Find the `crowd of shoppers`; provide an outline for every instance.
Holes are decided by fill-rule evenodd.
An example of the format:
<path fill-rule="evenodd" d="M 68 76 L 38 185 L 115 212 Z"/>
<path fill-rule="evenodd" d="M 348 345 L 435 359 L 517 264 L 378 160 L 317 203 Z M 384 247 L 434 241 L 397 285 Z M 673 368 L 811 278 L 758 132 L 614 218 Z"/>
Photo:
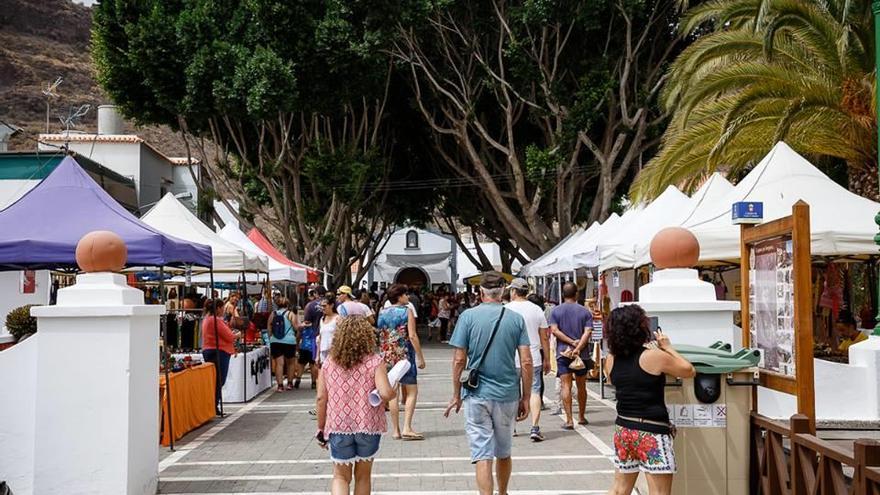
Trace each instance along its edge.
<path fill-rule="evenodd" d="M 693 377 L 695 368 L 675 351 L 662 330 L 652 334 L 646 313 L 636 305 L 623 306 L 604 315 L 591 298 L 580 304 L 578 286 L 568 282 L 561 287 L 562 304 L 546 304 L 523 279 L 506 280 L 499 272 L 483 273 L 476 301 L 467 294 L 419 293 L 399 283 L 388 287 L 381 296 L 343 286 L 332 293 L 319 286 L 310 290 L 300 318 L 287 298 L 265 290 L 254 304 L 234 292 L 225 300 L 214 298 L 205 300 L 202 328 L 204 359 L 218 368 L 217 405 L 237 340 L 243 339 L 242 330 L 256 322 L 270 348 L 276 391 L 298 389 L 308 369 L 312 389 L 317 389 L 316 415 L 319 445 L 328 449 L 334 464 L 332 494 L 349 493 L 354 482 L 354 494 L 370 494 L 372 464 L 387 424 L 385 412 L 390 412 L 393 439 L 412 441 L 426 438 L 412 427 L 418 399 L 418 375 L 425 365 L 418 329 L 419 321 L 428 328 L 427 336 L 452 345 L 452 395 L 444 416 L 463 410 L 465 431 L 481 494 L 506 493 L 512 470 L 512 442 L 516 422 L 530 418 L 529 438 L 535 443 L 546 440 L 540 424 L 545 394 L 545 376 L 554 371 L 563 431 L 586 426 L 587 378 L 596 368 L 592 335 L 595 323 L 604 319 L 603 336 L 607 352 L 603 372 L 616 391 L 617 413 L 613 437 L 615 476 L 609 495 L 631 494 L 639 473 L 645 473 L 650 495 L 669 495 L 676 466 L 672 442 L 674 433 L 664 401 L 665 376 Z M 407 362 L 406 371 L 392 383 L 388 373 L 400 363 Z M 370 392 L 377 394 L 379 403 L 369 401 Z"/>

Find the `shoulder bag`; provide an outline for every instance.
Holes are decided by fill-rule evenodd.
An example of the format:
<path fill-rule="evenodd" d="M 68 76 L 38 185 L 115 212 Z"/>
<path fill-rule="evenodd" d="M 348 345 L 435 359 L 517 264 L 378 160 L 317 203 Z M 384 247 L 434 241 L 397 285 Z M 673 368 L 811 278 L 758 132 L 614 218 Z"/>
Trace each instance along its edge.
<path fill-rule="evenodd" d="M 479 370 L 492 343 L 499 327 L 500 323 L 503 318 L 506 308 L 502 307 L 501 313 L 496 321 L 489 339 L 483 351 L 475 361 L 471 363 L 471 366 L 462 371 L 459 379 L 463 387 L 469 390 L 475 390 L 479 385 Z"/>

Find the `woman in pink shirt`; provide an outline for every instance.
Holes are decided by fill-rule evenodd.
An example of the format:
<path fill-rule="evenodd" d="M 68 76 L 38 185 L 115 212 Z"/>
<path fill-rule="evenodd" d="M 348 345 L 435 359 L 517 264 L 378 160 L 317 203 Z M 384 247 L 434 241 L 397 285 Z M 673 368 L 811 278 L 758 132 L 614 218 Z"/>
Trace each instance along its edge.
<path fill-rule="evenodd" d="M 378 450 L 382 432 L 386 432 L 385 403 L 396 396 L 389 382 L 384 361 L 376 352 L 376 339 L 374 329 L 364 316 L 350 316 L 339 321 L 328 359 L 324 362 L 318 379 L 317 412 L 318 430 L 316 438 L 322 448 L 329 448 L 334 467 L 334 473 L 331 490 L 332 495 L 348 494 L 353 477 L 355 481 L 354 495 L 365 495 L 371 493 L 371 472 L 373 459 Z M 369 393 L 375 389 L 384 402 L 372 407 L 369 402 Z"/>
<path fill-rule="evenodd" d="M 202 354 L 204 361 L 214 363 L 217 371 L 217 375 L 215 395 L 215 405 L 218 409 L 219 415 L 220 392 L 226 380 L 229 366 L 230 356 L 235 354 L 234 341 L 240 337 L 240 332 L 231 330 L 227 323 L 223 320 L 224 302 L 218 298 L 206 301 L 204 311 L 205 316 L 202 321 L 201 332 L 203 342 L 202 349 Z"/>

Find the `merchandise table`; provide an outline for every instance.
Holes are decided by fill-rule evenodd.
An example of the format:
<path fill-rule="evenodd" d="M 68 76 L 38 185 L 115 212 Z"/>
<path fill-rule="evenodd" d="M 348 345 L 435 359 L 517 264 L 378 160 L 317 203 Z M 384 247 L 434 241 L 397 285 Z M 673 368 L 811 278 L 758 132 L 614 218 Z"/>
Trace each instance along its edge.
<path fill-rule="evenodd" d="M 248 401 L 260 393 L 271 387 L 272 380 L 271 371 L 271 358 L 268 346 L 259 346 L 245 353 L 240 352 L 230 357 L 229 367 L 225 384 L 222 389 L 223 403 L 240 403 Z M 189 354 L 173 354 L 174 359 L 181 359 L 189 355 L 194 359 L 203 360 L 201 353 L 191 353 Z"/>
<path fill-rule="evenodd" d="M 169 374 L 171 399 L 171 413 L 170 418 L 173 423 L 174 441 L 178 440 L 186 434 L 213 419 L 216 415 L 214 400 L 216 371 L 213 363 L 206 363 L 178 372 Z M 159 378 L 159 396 L 161 408 L 161 444 L 165 446 L 170 445 L 168 401 L 166 395 L 168 389 L 166 385 L 166 378 L 163 373 Z"/>

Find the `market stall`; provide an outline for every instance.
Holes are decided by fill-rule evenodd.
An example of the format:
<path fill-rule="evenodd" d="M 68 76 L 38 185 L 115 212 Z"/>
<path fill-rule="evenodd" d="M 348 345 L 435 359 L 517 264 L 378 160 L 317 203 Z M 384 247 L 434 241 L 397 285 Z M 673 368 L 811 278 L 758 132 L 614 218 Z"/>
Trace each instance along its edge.
<path fill-rule="evenodd" d="M 212 251 L 210 246 L 197 242 L 189 242 L 172 235 L 168 235 L 138 219 L 118 203 L 93 180 L 77 163 L 73 157 L 67 155 L 47 177 L 13 204 L 0 212 L 0 227 L 4 233 L 0 242 L 0 270 L 44 269 L 74 271 L 78 269 L 75 255 L 77 245 L 82 237 L 89 232 L 105 230 L 120 236 L 127 246 L 126 267 L 172 267 L 196 266 L 210 269 L 212 265 Z M 173 401 L 174 392 L 164 396 Z M 165 407 L 172 408 L 166 401 Z M 173 429 L 173 422 L 168 426 Z"/>
<path fill-rule="evenodd" d="M 268 272 L 268 261 L 267 257 L 248 252 L 229 242 L 210 229 L 188 209 L 171 193 L 168 193 L 141 218 L 143 222 L 166 234 L 192 242 L 211 246 L 212 254 L 212 266 L 214 273 L 230 272 L 234 273 L 247 272 Z"/>
<path fill-rule="evenodd" d="M 215 366 L 211 363 L 205 363 L 167 375 L 167 380 L 171 382 L 171 387 L 167 386 L 166 376 L 160 376 L 159 387 L 159 395 L 161 406 L 161 444 L 167 446 L 172 444 L 172 435 L 175 441 L 214 418 L 216 414 L 214 403 L 216 377 Z M 171 400 L 166 396 L 171 393 Z"/>
<path fill-rule="evenodd" d="M 271 387 L 272 378 L 269 348 L 265 346 L 258 346 L 246 352 L 239 352 L 230 357 L 229 368 L 226 382 L 222 389 L 222 395 L 224 403 L 238 403 L 247 402 L 263 391 Z M 199 362 L 202 358 L 200 353 L 181 353 L 172 355 L 173 360 L 180 361 L 188 358 Z"/>
<path fill-rule="evenodd" d="M 268 257 L 244 249 L 223 238 L 209 228 L 183 205 L 169 192 L 143 217 L 144 221 L 162 231 L 185 239 L 210 245 L 214 254 L 212 276 L 231 275 L 233 283 L 237 279 L 243 286 L 247 274 L 256 277 L 269 271 Z M 242 357 L 238 365 L 234 364 L 235 356 L 231 359 L 226 383 L 221 394 L 223 402 L 244 402 L 271 386 L 270 380 L 251 380 L 251 370 L 260 356 L 268 355 L 268 349 L 260 344 L 251 347 L 247 342 L 240 346 L 239 356 L 254 354 L 247 362 Z M 231 392 L 236 386 L 241 388 L 233 397 L 226 397 L 227 387 Z M 217 281 L 212 278 L 204 282 Z"/>

